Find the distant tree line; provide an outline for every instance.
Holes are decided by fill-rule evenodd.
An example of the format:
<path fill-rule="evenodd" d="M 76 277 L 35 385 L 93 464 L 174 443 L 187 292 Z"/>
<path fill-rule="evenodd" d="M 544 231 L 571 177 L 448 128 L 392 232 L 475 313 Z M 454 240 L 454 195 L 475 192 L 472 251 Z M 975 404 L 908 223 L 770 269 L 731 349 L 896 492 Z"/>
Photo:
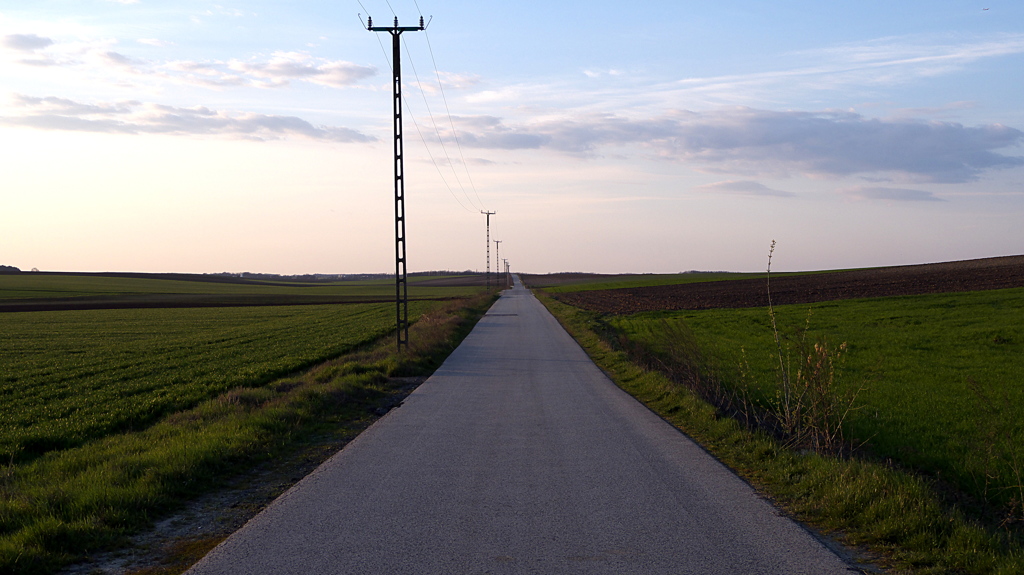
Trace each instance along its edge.
<path fill-rule="evenodd" d="M 0 274 L 6 274 L 21 273 L 20 268 L 12 266 L 0 265 Z"/>

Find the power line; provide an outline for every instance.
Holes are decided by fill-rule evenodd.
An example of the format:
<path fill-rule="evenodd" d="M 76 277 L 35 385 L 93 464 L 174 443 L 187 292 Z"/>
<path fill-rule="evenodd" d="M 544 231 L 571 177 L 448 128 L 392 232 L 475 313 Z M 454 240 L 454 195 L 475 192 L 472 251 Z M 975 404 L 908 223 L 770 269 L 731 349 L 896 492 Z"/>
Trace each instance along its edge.
<path fill-rule="evenodd" d="M 403 93 L 402 97 L 409 109 L 408 114 L 413 122 L 415 128 L 426 151 L 446 188 L 455 201 L 466 211 L 473 213 L 474 209 L 467 207 L 462 202 L 455 193 L 445 177 L 439 165 L 430 150 L 425 138 L 408 101 Z M 377 38 L 383 54 L 390 68 L 392 67 L 391 60 L 378 34 Z M 365 9 L 365 5 L 364 7 L 360 0 L 359 4 Z M 408 46 L 406 46 L 407 53 L 412 54 L 408 51 Z M 411 54 L 409 60 L 411 61 Z"/>
<path fill-rule="evenodd" d="M 410 110 L 409 115 L 413 122 L 419 136 L 424 145 L 426 151 L 439 175 L 439 176 L 453 198 L 462 208 L 471 213 L 475 211 L 463 204 L 446 179 L 437 161 L 431 153 L 414 114 Z M 408 104 L 408 100 L 406 100 L 407 107 L 412 108 Z"/>
<path fill-rule="evenodd" d="M 469 166 L 461 146 L 447 100 L 439 74 L 439 70 L 432 50 L 432 46 L 429 39 L 429 35 L 424 29 L 424 37 L 426 38 L 439 88 L 453 134 L 453 138 L 459 151 L 467 177 L 469 181 L 471 189 L 473 190 L 479 204 L 483 205 L 469 170 Z"/>
<path fill-rule="evenodd" d="M 472 205 L 473 202 L 466 192 L 458 173 L 455 169 L 452 159 L 447 150 L 434 117 L 418 76 L 418 72 L 410 55 L 409 60 L 428 114 L 431 120 L 434 130 L 443 153 L 452 171 L 456 181 L 466 198 Z M 407 44 L 405 44 L 407 55 L 410 54 Z M 425 140 L 423 145 L 427 146 Z"/>

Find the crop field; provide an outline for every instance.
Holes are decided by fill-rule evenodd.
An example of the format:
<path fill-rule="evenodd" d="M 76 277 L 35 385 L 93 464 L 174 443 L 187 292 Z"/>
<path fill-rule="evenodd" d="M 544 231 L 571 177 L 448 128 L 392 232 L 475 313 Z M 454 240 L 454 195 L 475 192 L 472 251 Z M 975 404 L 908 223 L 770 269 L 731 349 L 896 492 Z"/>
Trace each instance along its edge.
<path fill-rule="evenodd" d="M 394 303 L 348 303 L 337 305 L 268 305 L 272 303 L 313 303 L 319 296 L 349 301 L 393 299 L 394 284 L 388 280 L 299 284 L 198 276 L 152 276 L 78 275 L 24 273 L 0 275 L 0 305 L 47 302 L 60 306 L 86 299 L 105 309 L 73 309 L 0 313 L 4 326 L 0 336 L 0 458 L 10 461 L 26 460 L 52 450 L 72 447 L 111 433 L 142 428 L 169 413 L 189 408 L 212 396 L 235 387 L 251 387 L 339 355 L 359 345 L 373 341 L 394 329 Z M 473 287 L 410 287 L 410 298 L 447 299 L 477 292 Z M 412 302 L 410 312 L 413 319 L 434 302 Z M 217 301 L 231 301 L 233 307 L 216 306 Z"/>
<path fill-rule="evenodd" d="M 0 311 L 0 554 L 0 572 L 49 573 L 93 550 L 114 548 L 154 518 L 265 458 L 299 445 L 311 433 L 350 433 L 393 391 L 391 372 L 416 374 L 444 358 L 462 318 L 483 313 L 489 300 L 478 287 L 459 286 L 460 280 L 442 279 L 456 285 L 424 287 L 409 307 L 412 347 L 398 355 L 388 335 L 394 331 L 393 281 L 300 285 L 181 280 L 162 277 L 90 277 L 49 274 L 0 275 L 0 303 L 104 298 L 100 309 L 60 309 L 56 311 Z M 350 303 L 316 304 L 306 296 L 312 289 Z M 270 301 L 297 301 L 306 305 L 270 305 Z M 255 297 L 257 305 L 244 305 L 246 295 Z M 426 313 L 431 321 L 415 323 Z M 172 299 L 181 296 L 215 299 Z M 227 307 L 212 304 L 230 300 Z"/>
<path fill-rule="evenodd" d="M 1 315 L 5 326 L 0 335 L 0 398 L 0 457 L 6 460 L 30 458 L 50 450 L 71 447 L 113 432 L 144 427 L 163 415 L 194 406 L 198 402 L 235 387 L 251 387 L 338 355 L 357 345 L 370 342 L 394 329 L 394 304 L 347 304 L 343 305 L 167 309 L 94 310 L 10 313 Z M 416 316 L 428 303 L 413 303 L 410 312 Z"/>
<path fill-rule="evenodd" d="M 180 307 L 208 307 L 274 305 L 309 305 L 341 303 L 394 301 L 394 280 L 341 281 L 331 282 L 294 282 L 255 280 L 218 276 L 139 274 L 135 276 L 37 273 L 0 274 L 0 311 L 45 311 L 49 310 Z M 437 286 L 435 277 L 412 277 L 409 282 L 409 297 L 413 300 L 443 299 L 468 296 L 477 292 L 480 288 L 461 284 L 456 280 L 448 280 L 452 285 Z"/>
<path fill-rule="evenodd" d="M 945 478 L 974 495 L 1006 505 L 1019 496 L 1024 462 L 1024 364 L 1020 360 L 1024 351 L 1024 289 L 1015 289 L 857 300 L 776 307 L 779 326 L 790 340 L 798 338 L 797 331 L 808 326 L 805 337 L 837 346 L 845 342 L 849 346 L 838 369 L 838 383 L 842 393 L 857 394 L 857 408 L 849 414 L 848 437 L 857 443 L 866 443 L 874 453 Z M 718 375 L 733 387 L 748 385 L 754 397 L 766 402 L 774 392 L 778 359 L 767 310 L 760 308 L 654 312 L 611 318 L 609 323 L 631 339 L 658 350 L 663 348 L 672 323 L 683 322 L 711 357 Z"/>

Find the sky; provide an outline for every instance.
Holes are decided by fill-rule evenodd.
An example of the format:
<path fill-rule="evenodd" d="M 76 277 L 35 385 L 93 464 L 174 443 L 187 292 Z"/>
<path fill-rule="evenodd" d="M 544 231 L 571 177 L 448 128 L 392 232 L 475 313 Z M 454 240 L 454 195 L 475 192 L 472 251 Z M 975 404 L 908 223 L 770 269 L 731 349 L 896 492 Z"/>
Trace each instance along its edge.
<path fill-rule="evenodd" d="M 402 35 L 408 271 L 485 269 L 485 211 L 491 211 L 491 267 L 496 270 L 498 254 L 520 272 L 672 273 L 691 270 L 764 271 L 770 243 L 777 241 L 772 270 L 787 271 L 898 265 L 1024 254 L 1024 4 L 1018 0 L 786 1 L 573 2 L 426 0 L 159 1 L 155 0 L 0 0 L 0 264 L 51 271 L 353 273 L 394 272 L 394 196 L 390 35 L 364 29 L 367 14 L 377 26 L 415 26 L 423 15 L 428 29 Z"/>

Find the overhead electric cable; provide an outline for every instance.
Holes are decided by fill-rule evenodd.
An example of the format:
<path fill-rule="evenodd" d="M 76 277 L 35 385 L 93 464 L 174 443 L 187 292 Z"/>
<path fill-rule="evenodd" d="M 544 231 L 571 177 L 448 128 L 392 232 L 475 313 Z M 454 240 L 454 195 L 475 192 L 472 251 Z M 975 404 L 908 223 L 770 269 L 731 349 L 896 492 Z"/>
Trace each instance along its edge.
<path fill-rule="evenodd" d="M 424 146 L 442 181 L 449 192 L 456 201 L 462 208 L 471 213 L 475 213 L 475 210 L 467 207 L 458 197 L 444 176 L 442 171 L 436 160 L 428 147 L 419 125 L 411 111 L 411 107 L 404 95 L 403 95 L 409 115 Z"/>
<path fill-rule="evenodd" d="M 423 143 L 428 155 L 435 167 L 442 181 L 449 192 L 459 205 L 464 209 L 472 213 L 476 213 L 476 210 L 468 208 L 458 197 L 445 177 L 437 161 L 432 154 L 420 127 L 412 111 L 411 106 L 406 97 L 405 94 L 402 94 L 402 100 L 406 103 L 407 112 L 415 127 L 420 139 Z M 393 69 L 393 64 L 383 43 L 379 36 L 377 36 L 381 49 L 389 68 Z M 406 50 L 415 75 L 415 65 L 412 63 L 411 54 L 406 43 Z M 462 187 L 463 195 L 465 195 L 470 204 L 474 204 L 465 191 L 465 187 Z M 445 149 L 445 154 L 450 166 L 452 166 L 452 162 Z M 364 10 L 367 10 L 360 0 L 356 0 Z M 439 140 L 440 140 L 439 130 L 438 130 L 435 122 L 435 130 L 438 134 Z M 391 8 L 393 13 L 395 12 L 388 1 L 389 8 Z M 430 113 L 429 108 L 429 104 L 427 104 L 428 114 Z M 459 181 L 460 188 L 462 186 L 461 181 Z M 417 74 L 417 83 L 419 83 L 418 76 Z M 424 100 L 426 104 L 425 94 L 424 96 Z M 444 147 L 442 141 L 442 149 Z M 417 9 L 419 8 L 417 4 Z"/>
<path fill-rule="evenodd" d="M 468 201 L 476 207 L 474 203 L 466 191 L 456 169 L 441 135 L 438 127 L 433 115 L 428 101 L 419 79 L 417 70 L 411 57 L 411 53 L 408 49 L 407 43 L 405 44 L 408 60 L 413 70 L 422 97 L 429 116 L 433 125 L 435 133 L 444 155 L 451 169 L 457 183 Z"/>
<path fill-rule="evenodd" d="M 457 134 L 447 101 L 442 82 L 439 75 L 439 72 L 430 42 L 428 32 L 424 29 L 424 36 L 427 42 L 439 88 L 446 110 L 450 124 L 452 128 L 453 138 L 459 151 L 468 180 L 479 204 L 484 205 L 479 196 L 478 191 L 473 180 L 459 140 Z"/>

